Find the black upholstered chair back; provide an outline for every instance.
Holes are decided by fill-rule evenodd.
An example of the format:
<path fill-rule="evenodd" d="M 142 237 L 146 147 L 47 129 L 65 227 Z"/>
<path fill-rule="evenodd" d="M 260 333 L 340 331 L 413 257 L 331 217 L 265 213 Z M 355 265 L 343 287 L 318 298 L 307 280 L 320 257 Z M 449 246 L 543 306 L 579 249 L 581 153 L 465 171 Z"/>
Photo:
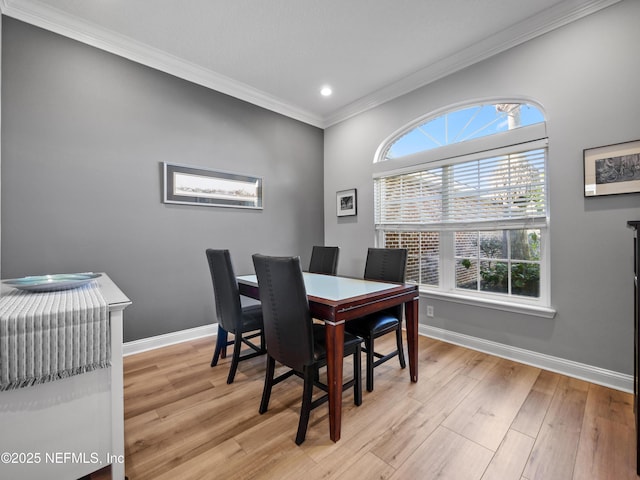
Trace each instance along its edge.
<path fill-rule="evenodd" d="M 313 246 L 312 253 L 308 272 L 335 275 L 337 271 L 339 252 L 339 247 L 325 246 Z"/>
<path fill-rule="evenodd" d="M 242 312 L 238 287 L 231 260 L 229 250 L 206 249 L 206 254 L 210 269 L 212 279 L 217 317 L 220 324 L 225 331 L 232 333 L 236 332 L 236 323 L 241 318 Z"/>
<path fill-rule="evenodd" d="M 365 279 L 392 282 L 404 283 L 406 274 L 407 253 L 407 249 L 373 248 L 369 248 L 366 261 L 364 276 Z"/>
<path fill-rule="evenodd" d="M 406 276 L 407 249 L 375 248 L 369 248 L 366 261 L 364 276 L 365 279 L 382 281 L 404 283 Z M 397 318 L 402 319 L 402 305 L 391 308 Z"/>
<path fill-rule="evenodd" d="M 263 313 L 265 337 L 268 355 L 272 357 L 277 361 L 297 371 L 302 372 L 304 366 L 312 364 L 314 360 L 313 324 L 311 316 L 299 257 L 272 257 L 255 254 L 253 260 L 259 286 Z"/>

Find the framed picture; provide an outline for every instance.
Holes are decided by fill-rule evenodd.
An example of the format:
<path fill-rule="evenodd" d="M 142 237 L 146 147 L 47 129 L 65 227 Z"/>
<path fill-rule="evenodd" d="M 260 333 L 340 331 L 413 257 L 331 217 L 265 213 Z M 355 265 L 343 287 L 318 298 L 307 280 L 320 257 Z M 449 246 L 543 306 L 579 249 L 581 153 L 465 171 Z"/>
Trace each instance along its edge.
<path fill-rule="evenodd" d="M 163 166 L 164 178 L 164 203 L 243 208 L 262 209 L 263 187 L 261 178 L 239 174 L 225 172 L 190 166 L 164 162 Z"/>
<path fill-rule="evenodd" d="M 640 140 L 584 150 L 584 197 L 640 192 Z"/>
<path fill-rule="evenodd" d="M 346 216 L 353 216 L 357 215 L 357 193 L 356 189 L 346 190 L 337 192 L 337 217 Z"/>

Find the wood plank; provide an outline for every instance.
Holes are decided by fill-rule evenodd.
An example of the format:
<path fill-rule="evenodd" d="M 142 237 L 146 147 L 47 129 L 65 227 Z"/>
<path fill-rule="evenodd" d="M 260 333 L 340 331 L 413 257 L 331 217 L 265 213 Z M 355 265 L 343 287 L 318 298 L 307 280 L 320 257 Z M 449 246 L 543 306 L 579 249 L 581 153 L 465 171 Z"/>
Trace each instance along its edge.
<path fill-rule="evenodd" d="M 635 431 L 632 413 L 633 395 L 615 391 L 599 386 L 591 385 L 589 390 L 573 479 L 578 480 L 589 480 L 593 479 L 612 480 L 637 479 L 636 468 Z"/>
<path fill-rule="evenodd" d="M 438 427 L 435 432 L 430 435 L 396 471 L 390 480 L 423 479 L 469 480 L 480 479 L 493 455 L 492 451 L 452 431 L 442 427 Z"/>
<path fill-rule="evenodd" d="M 197 480 L 219 478 L 233 478 L 231 468 L 240 461 L 246 461 L 247 455 L 232 438 L 201 454 L 172 465 L 168 464 L 157 472 L 142 469 L 135 475 L 128 474 L 129 478 L 133 478 L 137 480 L 155 479 L 156 480 Z"/>
<path fill-rule="evenodd" d="M 480 352 L 476 352 L 450 344 L 447 348 L 437 348 L 426 357 L 430 365 L 429 369 L 421 367 L 421 379 L 410 393 L 416 399 L 423 401 L 433 392 L 442 386 L 447 384 L 451 379 L 459 375 L 463 375 L 471 379 L 476 379 L 480 380 L 486 376 L 497 363 L 498 359 Z"/>
<path fill-rule="evenodd" d="M 386 480 L 391 478 L 395 470 L 375 455 L 369 452 L 358 457 L 356 461 L 328 476 L 324 477 L 327 480 L 342 480 L 346 478 L 352 480 L 368 480 L 372 479 L 381 480 Z"/>
<path fill-rule="evenodd" d="M 326 427 L 308 433 L 303 448 L 318 462 L 324 462 L 328 458 L 337 454 L 341 457 L 359 454 L 364 451 L 369 451 L 378 441 L 382 434 L 381 425 L 385 425 L 385 430 L 390 429 L 408 415 L 410 416 L 418 409 L 423 408 L 421 403 L 409 397 L 407 393 L 416 385 L 403 376 L 402 383 L 397 389 L 382 389 L 386 382 L 378 382 L 374 391 L 366 395 L 367 401 L 358 407 L 353 406 L 351 397 L 342 397 L 345 402 L 343 432 L 343 437 L 340 442 L 334 443 L 327 438 Z"/>
<path fill-rule="evenodd" d="M 513 421 L 528 395 L 539 374 L 540 370 L 536 368 L 501 359 L 485 378 L 462 401 L 449 417 L 444 420 L 442 425 L 494 451 L 498 448 Z"/>
<path fill-rule="evenodd" d="M 588 389 L 588 384 L 583 381 L 566 377 L 562 377 L 547 413 L 524 472 L 524 477 L 530 480 L 566 480 L 572 478 L 578 444 L 580 437 Z"/>
<path fill-rule="evenodd" d="M 481 480 L 516 480 L 520 479 L 525 466 L 534 444 L 535 439 L 514 430 L 509 430 L 502 443 L 498 449 Z"/>
<path fill-rule="evenodd" d="M 455 371 L 450 374 L 455 375 L 460 367 L 459 359 L 463 357 L 467 358 L 471 356 L 473 352 L 455 345 L 443 342 L 440 342 L 427 349 L 423 349 L 418 356 L 422 364 L 421 378 L 432 378 L 439 375 L 442 375 L 442 371 L 451 371 L 452 367 Z"/>
<path fill-rule="evenodd" d="M 578 480 L 590 480 L 594 479 L 607 480 L 637 479 L 636 469 L 635 428 L 631 425 L 626 426 L 614 421 L 599 417 L 592 417 L 585 422 L 581 436 L 573 479 Z"/>
<path fill-rule="evenodd" d="M 427 397 L 418 409 L 409 409 L 397 419 L 393 419 L 388 428 L 379 438 L 377 442 L 372 447 L 372 452 L 393 467 L 398 468 L 403 464 L 424 441 L 447 417 L 457 406 L 460 401 L 476 386 L 477 382 L 459 374 L 441 387 L 433 390 L 432 394 Z M 385 402 L 382 398 L 380 403 Z"/>
<path fill-rule="evenodd" d="M 513 422 L 511 428 L 525 434 L 535 438 L 538 434 L 560 379 L 560 375 L 550 372 L 542 371 L 532 389 Z"/>

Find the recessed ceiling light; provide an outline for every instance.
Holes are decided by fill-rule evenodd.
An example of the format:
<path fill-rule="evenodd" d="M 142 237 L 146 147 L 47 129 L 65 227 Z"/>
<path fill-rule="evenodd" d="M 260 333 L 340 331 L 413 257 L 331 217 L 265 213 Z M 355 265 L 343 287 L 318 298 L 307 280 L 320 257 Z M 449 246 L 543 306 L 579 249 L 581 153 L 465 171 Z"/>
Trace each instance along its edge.
<path fill-rule="evenodd" d="M 332 90 L 331 87 L 327 86 L 323 86 L 320 91 L 321 95 L 325 96 L 329 96 L 332 94 Z"/>

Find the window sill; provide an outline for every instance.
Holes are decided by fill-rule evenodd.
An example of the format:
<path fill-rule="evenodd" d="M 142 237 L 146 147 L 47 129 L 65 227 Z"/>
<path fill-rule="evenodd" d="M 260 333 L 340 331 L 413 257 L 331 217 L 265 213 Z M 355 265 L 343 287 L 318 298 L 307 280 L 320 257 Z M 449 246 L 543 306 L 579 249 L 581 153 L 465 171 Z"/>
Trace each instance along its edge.
<path fill-rule="evenodd" d="M 424 289 L 420 289 L 420 297 L 452 302 L 457 303 L 509 312 L 545 318 L 554 318 L 556 314 L 556 310 L 550 307 L 545 307 L 534 305 L 504 301 L 493 299 L 488 299 L 453 293 L 438 292 Z"/>

